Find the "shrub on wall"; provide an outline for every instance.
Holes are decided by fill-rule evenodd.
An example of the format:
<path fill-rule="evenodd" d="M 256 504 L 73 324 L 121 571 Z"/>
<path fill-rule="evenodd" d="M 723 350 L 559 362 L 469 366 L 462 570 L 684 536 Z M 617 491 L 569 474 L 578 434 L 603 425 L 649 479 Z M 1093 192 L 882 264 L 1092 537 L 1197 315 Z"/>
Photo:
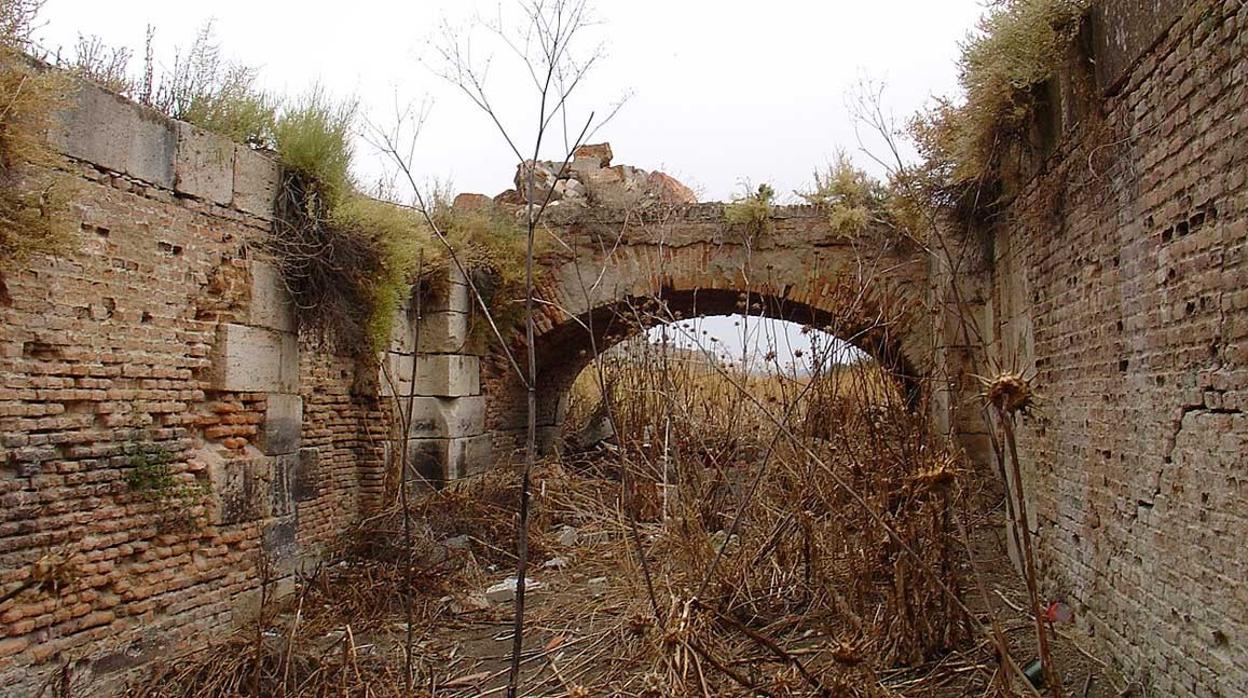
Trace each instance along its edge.
<path fill-rule="evenodd" d="M 225 60 L 214 37 L 212 22 L 202 26 L 188 49 L 175 49 L 171 68 L 158 71 L 154 57 L 154 31 L 149 28 L 143 67 L 139 77 L 132 77 L 129 68 L 131 53 L 128 49 L 107 46 L 97 37 L 80 37 L 70 57 L 56 56 L 56 64 L 67 72 L 150 107 L 171 118 L 190 123 L 240 143 L 266 148 L 272 145 L 274 122 L 281 103 L 256 88 L 256 70 L 249 66 Z"/>
<path fill-rule="evenodd" d="M 814 187 L 811 191 L 799 194 L 807 203 L 823 207 L 827 212 L 831 228 L 840 235 L 852 235 L 862 231 L 871 225 L 884 225 L 890 228 L 897 226 L 894 211 L 894 198 L 888 186 L 852 164 L 848 156 L 841 152 L 833 164 L 824 171 L 814 173 Z"/>
<path fill-rule="evenodd" d="M 349 172 L 352 154 L 351 133 L 356 111 L 353 102 L 336 103 L 320 90 L 313 90 L 282 113 L 273 126 L 274 142 L 285 173 L 279 204 L 279 225 L 268 244 L 294 297 L 300 328 L 355 354 L 379 350 L 389 338 L 389 328 L 408 283 L 421 242 L 428 237 L 415 213 L 359 194 Z"/>
<path fill-rule="evenodd" d="M 435 224 L 443 231 L 465 270 L 474 276 L 474 284 L 495 323 L 504 335 L 522 325 L 524 318 L 526 234 L 515 216 L 498 207 L 489 207 L 471 210 L 457 210 L 441 201 L 434 216 Z M 473 347 L 482 348 L 491 340 L 492 332 L 485 322 L 474 322 L 469 340 Z M 535 242 L 535 254 L 540 255 L 544 250 L 539 237 Z"/>
<path fill-rule="evenodd" d="M 31 0 L 0 0 L 0 272 L 22 263 L 32 254 L 56 254 L 66 250 L 72 239 L 69 223 L 63 215 L 68 197 L 67 182 L 45 169 L 57 165 L 61 158 L 46 144 L 46 135 L 68 84 L 63 76 L 35 65 L 24 53 L 39 4 Z"/>
<path fill-rule="evenodd" d="M 1004 195 L 1009 160 L 1026 142 L 1041 103 L 1043 87 L 1059 70 L 1077 37 L 1081 20 L 1091 0 L 1005 0 L 992 9 L 981 21 L 979 29 L 962 49 L 959 80 L 966 97 L 960 104 L 945 100 L 913 120 L 911 131 L 926 165 L 910 184 L 925 188 L 927 197 L 939 205 L 953 207 L 965 213 L 981 213 L 991 208 Z"/>
<path fill-rule="evenodd" d="M 769 185 L 764 183 L 759 185 L 756 190 L 741 196 L 734 197 L 733 201 L 726 205 L 724 213 L 726 224 L 743 227 L 752 235 L 757 235 L 766 231 L 771 213 L 773 200 L 775 195 L 774 189 Z"/>

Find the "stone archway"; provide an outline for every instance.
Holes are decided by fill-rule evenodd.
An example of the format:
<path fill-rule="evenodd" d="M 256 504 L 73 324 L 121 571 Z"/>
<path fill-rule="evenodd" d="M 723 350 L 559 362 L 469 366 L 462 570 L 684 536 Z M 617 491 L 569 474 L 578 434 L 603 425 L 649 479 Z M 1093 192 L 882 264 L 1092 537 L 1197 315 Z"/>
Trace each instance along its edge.
<path fill-rule="evenodd" d="M 555 219 L 550 231 L 560 252 L 542 258 L 543 273 L 538 295 L 542 312 L 536 323 L 537 387 L 539 442 L 549 447 L 561 423 L 560 402 L 578 374 L 602 351 L 666 317 L 678 318 L 739 313 L 748 305 L 750 313 L 825 329 L 869 354 L 896 376 L 905 394 L 917 401 L 931 367 L 931 329 L 926 311 L 927 263 L 921 248 L 875 229 L 850 237 L 837 234 L 828 222 L 827 211 L 811 206 L 775 207 L 762 231 L 752 232 L 725 223 L 723 204 L 701 204 L 633 210 L 589 208 Z M 487 402 L 487 429 L 493 434 L 495 458 L 522 445 L 526 416 L 526 388 L 507 361 L 495 354 L 482 365 L 482 383 Z M 523 354 L 522 337 L 511 348 Z"/>

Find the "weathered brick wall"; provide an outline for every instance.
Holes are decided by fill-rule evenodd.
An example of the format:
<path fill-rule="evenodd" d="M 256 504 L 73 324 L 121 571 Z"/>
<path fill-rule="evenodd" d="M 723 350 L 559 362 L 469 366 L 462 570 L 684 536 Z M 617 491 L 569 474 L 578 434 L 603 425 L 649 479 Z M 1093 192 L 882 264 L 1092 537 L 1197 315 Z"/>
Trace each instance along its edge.
<path fill-rule="evenodd" d="M 1105 2 L 1093 15 L 1096 102 L 1104 118 L 1069 106 L 1055 111 L 1067 122 L 1064 142 L 1011 208 L 1009 222 L 997 230 L 989 309 L 999 362 L 1033 371 L 1043 401 L 1037 413 L 1024 419 L 1018 437 L 1047 593 L 1071 600 L 1079 615 L 1079 632 L 1156 696 L 1233 696 L 1248 689 L 1248 415 L 1248 114 L 1248 6 L 1238 0 L 1203 0 L 1199 2 Z"/>
<path fill-rule="evenodd" d="M 75 184 L 71 214 L 78 227 L 75 252 L 60 259 L 39 258 L 3 277 L 6 293 L 0 307 L 0 590 L 7 595 L 25 583 L 52 576 L 0 605 L 0 695 L 30 695 L 48 676 L 68 664 L 82 695 L 98 694 L 129 670 L 204 632 L 217 633 L 245 617 L 259 586 L 258 564 L 262 551 L 282 581 L 351 526 L 380 496 L 386 420 L 375 397 L 356 395 L 356 361 L 326 354 L 297 339 L 272 268 L 256 260 L 256 242 L 270 228 L 272 201 L 279 173 L 268 158 L 142 110 L 94 88 L 83 87 L 52 140 L 74 157 L 64 177 Z M 61 575 L 48 575 L 46 563 L 71 558 Z"/>

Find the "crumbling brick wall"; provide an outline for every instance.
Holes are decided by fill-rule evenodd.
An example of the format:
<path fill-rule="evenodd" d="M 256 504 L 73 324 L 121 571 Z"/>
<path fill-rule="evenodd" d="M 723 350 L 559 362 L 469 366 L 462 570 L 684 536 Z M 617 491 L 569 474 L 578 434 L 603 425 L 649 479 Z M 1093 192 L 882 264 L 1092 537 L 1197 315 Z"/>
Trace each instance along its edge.
<path fill-rule="evenodd" d="M 27 695 L 65 665 L 83 696 L 116 687 L 123 672 L 169 653 L 179 643 L 244 620 L 257 595 L 262 559 L 284 585 L 298 565 L 312 561 L 380 497 L 385 417 L 375 391 L 357 390 L 355 359 L 334 356 L 297 338 L 274 268 L 259 261 L 256 242 L 270 229 L 273 198 L 280 175 L 271 159 L 185 125 L 171 122 L 93 87 L 83 86 L 52 139 L 72 158 L 64 176 L 74 187 L 70 214 L 77 226 L 76 251 L 61 258 L 41 258 L 5 275 L 0 326 L 0 591 L 25 588 L 0 609 L 0 695 Z"/>
<path fill-rule="evenodd" d="M 1090 109 L 1072 104 L 1073 89 L 1059 89 L 1053 117 L 1066 135 L 1039 174 L 1021 192 L 996 234 L 989 307 L 997 361 L 1032 373 L 1044 401 L 1020 424 L 1020 449 L 1047 594 L 1069 599 L 1079 615 L 1078 632 L 1156 696 L 1239 696 L 1248 684 L 1248 547 L 1248 284 L 1248 7 L 1237 0 L 1145 3 L 1122 1 L 1098 3 L 1091 18 L 1095 98 Z"/>

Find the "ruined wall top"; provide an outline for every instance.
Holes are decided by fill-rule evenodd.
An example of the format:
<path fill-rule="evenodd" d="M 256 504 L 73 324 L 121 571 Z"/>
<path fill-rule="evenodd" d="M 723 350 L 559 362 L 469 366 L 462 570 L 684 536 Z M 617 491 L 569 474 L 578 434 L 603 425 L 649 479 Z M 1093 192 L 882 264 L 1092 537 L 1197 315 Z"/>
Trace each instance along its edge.
<path fill-rule="evenodd" d="M 80 82 L 58 115 L 57 122 L 49 134 L 51 144 L 66 156 L 125 176 L 136 181 L 183 196 L 199 199 L 270 221 L 281 180 L 281 167 L 273 157 L 187 123 L 173 120 L 134 102 L 89 83 Z"/>

